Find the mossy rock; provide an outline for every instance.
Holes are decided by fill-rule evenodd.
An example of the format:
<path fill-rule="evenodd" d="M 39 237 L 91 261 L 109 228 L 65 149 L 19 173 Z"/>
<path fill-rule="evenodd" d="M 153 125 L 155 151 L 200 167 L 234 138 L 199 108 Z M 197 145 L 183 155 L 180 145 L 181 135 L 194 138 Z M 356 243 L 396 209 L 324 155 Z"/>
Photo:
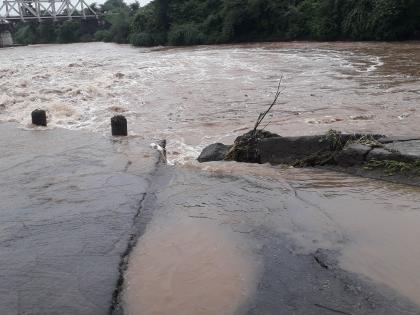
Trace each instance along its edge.
<path fill-rule="evenodd" d="M 256 163 L 260 163 L 261 158 L 258 150 L 260 141 L 267 138 L 280 137 L 277 134 L 262 130 L 252 130 L 238 137 L 237 137 L 232 147 L 226 155 L 225 160 L 228 160 L 240 162 Z"/>

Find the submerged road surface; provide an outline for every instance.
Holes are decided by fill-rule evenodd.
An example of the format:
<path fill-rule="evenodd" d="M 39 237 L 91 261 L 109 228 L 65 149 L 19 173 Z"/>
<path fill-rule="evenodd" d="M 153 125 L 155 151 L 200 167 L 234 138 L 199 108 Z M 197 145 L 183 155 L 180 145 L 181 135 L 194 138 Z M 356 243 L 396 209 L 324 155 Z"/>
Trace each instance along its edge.
<path fill-rule="evenodd" d="M 159 166 L 160 155 L 137 137 L 117 139 L 80 131 L 20 129 L 14 124 L 0 124 L 0 144 L 2 148 L 0 159 L 0 314 L 64 314 L 194 315 L 329 314 L 420 314 L 418 307 L 385 284 L 378 284 L 361 275 L 342 270 L 337 258 L 341 254 L 339 245 L 347 242 L 345 233 L 329 215 L 327 206 L 324 216 L 286 181 L 243 174 L 232 175 L 195 169 Z M 309 246 L 304 246 L 298 238 L 309 241 Z"/>
<path fill-rule="evenodd" d="M 119 277 L 119 263 L 127 248 L 133 229 L 133 220 L 138 214 L 140 203 L 148 186 L 149 175 L 153 172 L 158 159 L 157 154 L 144 143 L 134 138 L 115 140 L 95 134 L 56 129 L 46 131 L 38 130 L 24 131 L 11 124 L 0 124 L 0 201 L 0 315 L 27 314 L 50 314 L 71 315 L 108 314 Z"/>
<path fill-rule="evenodd" d="M 420 314 L 418 307 L 388 286 L 376 283 L 358 274 L 345 271 L 339 266 L 340 245 L 353 242 L 346 239 L 345 233 L 328 214 L 328 208 L 324 213 L 300 196 L 288 182 L 246 175 L 241 176 L 166 167 L 159 170 L 151 190 L 156 199 L 152 219 L 144 218 L 149 222 L 143 235 L 132 253 L 126 275 L 121 307 L 128 315 L 174 314 L 181 315 L 220 315 L 337 314 Z M 309 244 L 299 243 L 298 238 L 305 239 Z"/>

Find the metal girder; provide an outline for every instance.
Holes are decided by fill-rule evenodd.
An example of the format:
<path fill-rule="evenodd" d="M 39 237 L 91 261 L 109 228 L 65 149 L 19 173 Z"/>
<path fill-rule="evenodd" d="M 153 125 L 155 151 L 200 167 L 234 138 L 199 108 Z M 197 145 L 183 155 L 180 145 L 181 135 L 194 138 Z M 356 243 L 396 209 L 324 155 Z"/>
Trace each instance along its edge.
<path fill-rule="evenodd" d="M 37 20 L 40 22 L 47 19 L 51 20 L 66 19 L 70 20 L 74 18 L 76 19 L 97 18 L 98 14 L 83 0 L 3 0 L 0 9 L 0 20 L 7 21 L 19 20 L 23 21 L 32 20 Z"/>

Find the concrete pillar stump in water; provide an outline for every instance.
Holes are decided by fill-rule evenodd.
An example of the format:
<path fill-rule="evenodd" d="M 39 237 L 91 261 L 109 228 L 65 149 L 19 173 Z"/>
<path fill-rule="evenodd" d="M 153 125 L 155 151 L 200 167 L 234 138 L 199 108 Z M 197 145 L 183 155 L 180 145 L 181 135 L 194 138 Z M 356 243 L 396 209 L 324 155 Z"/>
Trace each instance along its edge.
<path fill-rule="evenodd" d="M 127 121 L 125 117 L 121 115 L 117 115 L 111 118 L 112 135 L 115 136 L 127 136 Z"/>
<path fill-rule="evenodd" d="M 0 25 L 0 48 L 6 47 L 13 46 L 13 41 L 12 36 L 9 30 L 5 29 Z M 8 25 L 3 24 L 2 25 L 6 26 Z M 1 24 L 1 21 L 0 23 Z"/>
<path fill-rule="evenodd" d="M 39 126 L 47 126 L 47 122 L 46 111 L 44 110 L 37 109 L 33 111 L 31 115 L 32 117 L 32 124 Z"/>

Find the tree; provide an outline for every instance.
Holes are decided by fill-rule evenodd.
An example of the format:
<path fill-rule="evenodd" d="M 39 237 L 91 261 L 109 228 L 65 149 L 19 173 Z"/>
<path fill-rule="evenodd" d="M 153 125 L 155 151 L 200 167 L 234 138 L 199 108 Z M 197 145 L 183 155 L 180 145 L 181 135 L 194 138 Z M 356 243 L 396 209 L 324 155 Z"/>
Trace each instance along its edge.
<path fill-rule="evenodd" d="M 42 23 L 18 24 L 14 36 L 18 43 L 35 43 L 89 41 L 93 39 L 121 43 L 129 42 L 135 45 L 161 45 L 165 44 L 186 45 L 190 44 L 253 41 L 267 41 L 297 39 L 326 40 L 391 40 L 420 39 L 420 0 L 169 0 L 154 0 L 142 8 L 137 1 L 129 5 L 122 0 L 108 0 L 98 9 L 104 17 L 99 24 L 94 21 L 69 21 L 62 23 Z M 96 4 L 90 6 L 98 13 Z"/>
<path fill-rule="evenodd" d="M 17 30 L 14 36 L 15 39 L 17 43 L 26 45 L 30 44 L 34 44 L 37 43 L 38 35 L 36 32 L 36 27 L 35 25 L 31 23 L 32 24 L 22 24 L 17 27 Z"/>
<path fill-rule="evenodd" d="M 51 21 L 42 21 L 44 22 L 38 24 L 37 31 L 38 36 L 37 37 L 37 42 L 42 43 L 52 43 L 56 42 L 57 38 L 56 31 L 56 25 Z"/>
<path fill-rule="evenodd" d="M 155 0 L 156 8 L 156 19 L 157 23 L 156 23 L 158 31 L 159 30 L 165 32 L 168 30 L 169 26 L 169 18 L 168 11 L 169 7 L 168 0 Z"/>
<path fill-rule="evenodd" d="M 136 13 L 140 8 L 140 5 L 138 1 L 134 1 L 136 2 L 130 4 L 129 7 L 130 15 L 132 15 Z"/>
<path fill-rule="evenodd" d="M 114 11 L 118 11 L 121 9 L 126 9 L 128 8 L 126 4 L 123 0 L 107 0 L 101 7 L 101 11 L 105 13 L 108 13 Z"/>

